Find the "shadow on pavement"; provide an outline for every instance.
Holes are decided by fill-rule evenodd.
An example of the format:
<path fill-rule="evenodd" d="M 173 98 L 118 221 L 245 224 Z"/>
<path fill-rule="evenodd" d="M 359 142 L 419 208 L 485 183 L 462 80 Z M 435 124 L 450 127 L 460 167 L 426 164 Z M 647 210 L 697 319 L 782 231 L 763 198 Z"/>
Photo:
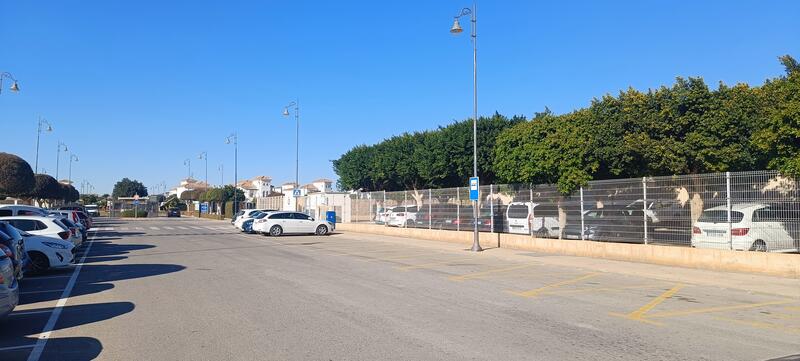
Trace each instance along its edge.
<path fill-rule="evenodd" d="M 42 332 L 44 326 L 52 313 L 53 308 L 42 308 L 15 312 L 5 320 L 0 322 L 0 348 L 5 348 L 18 346 L 35 345 L 38 339 L 37 335 Z M 53 330 L 56 331 L 106 320 L 131 312 L 136 307 L 130 302 L 111 302 L 107 303 L 66 306 L 62 308 L 60 317 Z M 91 360 L 97 358 L 102 350 L 102 345 L 98 339 L 87 337 L 67 337 L 61 338 L 55 337 L 48 340 L 40 360 Z M 33 347 L 27 347 L 18 349 L 0 351 L 0 360 L 26 360 Z"/>

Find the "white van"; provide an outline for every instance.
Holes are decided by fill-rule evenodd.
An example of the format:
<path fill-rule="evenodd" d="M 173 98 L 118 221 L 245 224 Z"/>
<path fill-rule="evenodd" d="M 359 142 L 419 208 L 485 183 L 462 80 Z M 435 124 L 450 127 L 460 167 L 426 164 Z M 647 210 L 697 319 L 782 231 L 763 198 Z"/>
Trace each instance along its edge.
<path fill-rule="evenodd" d="M 548 237 L 555 238 L 559 237 L 560 229 L 560 225 L 558 219 L 558 211 L 556 207 L 532 202 L 511 202 L 506 210 L 506 221 L 509 233 L 535 235 L 541 237 Z"/>
<path fill-rule="evenodd" d="M 0 205 L 0 217 L 21 216 L 46 216 L 49 212 L 39 207 L 24 205 Z"/>

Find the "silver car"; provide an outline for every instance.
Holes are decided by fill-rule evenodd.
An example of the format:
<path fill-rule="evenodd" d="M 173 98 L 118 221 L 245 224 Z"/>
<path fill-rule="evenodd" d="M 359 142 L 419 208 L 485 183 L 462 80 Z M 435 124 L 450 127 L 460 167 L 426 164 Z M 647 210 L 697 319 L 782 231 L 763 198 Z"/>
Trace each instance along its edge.
<path fill-rule="evenodd" d="M 12 312 L 19 302 L 19 287 L 15 274 L 13 262 L 9 255 L 11 251 L 5 246 L 0 246 L 0 318 L 3 318 Z"/>

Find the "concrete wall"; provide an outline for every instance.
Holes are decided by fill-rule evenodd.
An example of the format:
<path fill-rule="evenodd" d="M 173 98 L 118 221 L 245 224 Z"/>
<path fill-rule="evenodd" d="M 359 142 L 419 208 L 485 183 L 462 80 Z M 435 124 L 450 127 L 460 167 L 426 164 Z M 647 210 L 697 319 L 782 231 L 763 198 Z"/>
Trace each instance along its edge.
<path fill-rule="evenodd" d="M 793 278 L 800 278 L 800 255 L 794 254 L 765 253 L 664 246 L 552 239 L 541 239 L 523 235 L 488 233 L 481 233 L 481 245 L 485 248 L 499 247 L 575 256 L 589 257 L 683 267 L 720 271 L 754 273 Z M 459 243 L 467 245 L 472 245 L 472 233 L 452 231 L 419 229 L 408 229 L 369 224 L 342 223 L 337 225 L 337 231 L 346 231 Z"/>

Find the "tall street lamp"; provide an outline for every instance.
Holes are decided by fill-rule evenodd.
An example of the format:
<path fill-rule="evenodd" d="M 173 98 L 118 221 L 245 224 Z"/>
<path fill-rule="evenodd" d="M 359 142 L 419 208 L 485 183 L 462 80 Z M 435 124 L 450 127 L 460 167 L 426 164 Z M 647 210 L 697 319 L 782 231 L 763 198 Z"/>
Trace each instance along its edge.
<path fill-rule="evenodd" d="M 473 47 L 473 177 L 478 177 L 477 166 L 477 122 L 478 118 L 477 103 L 477 38 L 476 4 L 471 8 L 464 8 L 460 10 L 454 18 L 454 22 L 450 30 L 451 33 L 457 35 L 463 31 L 459 23 L 459 18 L 466 16 L 470 16 L 471 24 L 471 40 Z M 482 250 L 479 241 L 479 235 L 477 226 L 479 213 L 478 204 L 478 200 L 473 200 L 473 218 L 474 231 L 473 244 L 471 250 L 477 252 Z"/>
<path fill-rule="evenodd" d="M 79 160 L 79 159 L 75 154 L 71 153 L 70 154 L 69 170 L 68 181 L 70 185 L 72 184 L 71 179 L 71 175 L 72 163 L 73 161 L 78 162 Z"/>
<path fill-rule="evenodd" d="M 58 143 L 57 161 L 56 174 L 56 179 L 58 182 L 59 172 L 60 154 L 62 151 L 66 153 L 68 150 L 68 146 L 60 141 Z"/>
<path fill-rule="evenodd" d="M 184 160 L 183 165 L 186 166 L 187 166 L 188 172 L 187 182 L 191 177 L 191 160 L 188 158 Z"/>
<path fill-rule="evenodd" d="M 299 179 L 299 98 L 286 105 L 283 112 L 283 116 L 289 116 L 290 114 L 289 108 L 294 107 L 294 114 L 296 122 L 296 162 L 295 187 L 293 192 L 298 192 L 300 188 Z M 295 198 L 295 211 L 298 211 L 299 205 L 297 197 L 293 197 Z"/>
<path fill-rule="evenodd" d="M 208 162 L 207 153 L 205 150 L 198 155 L 198 159 L 206 161 L 205 162 L 205 178 L 206 188 L 210 187 L 209 186 L 208 181 Z"/>
<path fill-rule="evenodd" d="M 2 81 L 5 77 L 9 79 L 13 82 L 9 90 L 15 93 L 18 93 L 20 89 L 19 88 L 17 80 L 15 79 L 11 73 L 6 72 L 2 72 L 1 74 L 0 72 L 0 94 L 2 91 Z"/>
<path fill-rule="evenodd" d="M 34 173 L 38 173 L 39 146 L 40 142 L 40 137 L 43 129 L 48 132 L 52 132 L 52 127 L 50 123 L 43 117 L 39 116 L 38 123 L 37 133 L 36 152 L 35 165 L 35 169 Z M 44 124 L 48 127 L 43 128 Z"/>
<path fill-rule="evenodd" d="M 234 198 L 234 207 L 233 211 L 234 213 L 238 212 L 237 194 L 238 172 L 238 137 L 237 133 L 233 133 L 225 138 L 225 143 L 229 144 L 233 143 L 235 150 L 235 162 L 234 169 L 235 177 L 233 190 Z"/>
<path fill-rule="evenodd" d="M 218 167 L 218 169 L 220 173 L 220 186 L 223 187 L 224 187 L 224 165 L 222 162 Z"/>

